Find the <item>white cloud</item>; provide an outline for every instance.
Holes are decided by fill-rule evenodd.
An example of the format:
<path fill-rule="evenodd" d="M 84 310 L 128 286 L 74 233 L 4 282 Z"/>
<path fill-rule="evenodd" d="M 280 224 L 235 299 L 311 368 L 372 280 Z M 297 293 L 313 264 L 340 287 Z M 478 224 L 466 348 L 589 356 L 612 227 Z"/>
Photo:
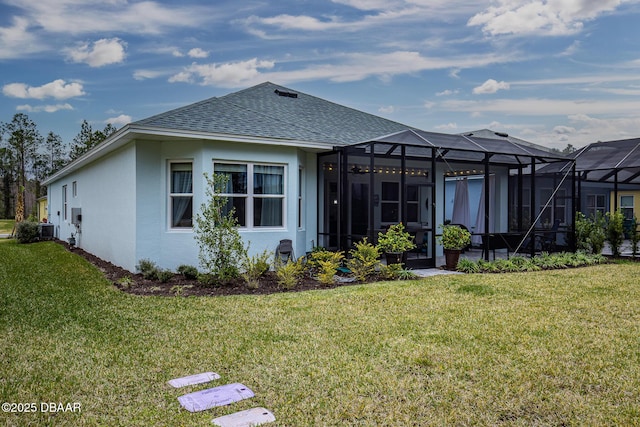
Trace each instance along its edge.
<path fill-rule="evenodd" d="M 481 85 L 473 89 L 473 94 L 491 94 L 495 93 L 499 90 L 506 90 L 510 89 L 510 84 L 504 81 L 498 82 L 494 79 L 490 79 L 486 81 Z"/>
<path fill-rule="evenodd" d="M 623 0 L 600 0 L 596 1 L 582 0 L 499 0 L 496 6 L 491 6 L 469 19 L 467 25 L 482 27 L 483 32 L 492 36 L 508 34 L 521 35 L 556 36 L 574 34 L 582 30 L 584 22 L 591 20 L 603 14 L 614 10 L 623 3 Z"/>
<path fill-rule="evenodd" d="M 557 134 L 570 134 L 575 133 L 576 129 L 574 127 L 559 125 L 560 126 L 556 126 L 553 128 L 553 132 Z"/>
<path fill-rule="evenodd" d="M 135 70 L 133 74 L 134 79 L 139 81 L 149 79 L 157 78 L 167 74 L 167 72 L 156 70 Z"/>
<path fill-rule="evenodd" d="M 13 2 L 15 6 L 21 8 L 32 24 L 50 33 L 78 34 L 99 33 L 111 33 L 115 32 L 137 34 L 161 34 L 169 28 L 190 27 L 197 27 L 204 22 L 211 20 L 212 12 L 210 6 L 187 6 L 182 4 L 170 7 L 155 1 L 141 1 L 131 2 L 122 0 L 106 1 L 58 0 L 21 0 Z"/>
<path fill-rule="evenodd" d="M 62 99 L 66 99 L 85 95 L 82 84 L 77 82 L 66 83 L 63 79 L 58 79 L 54 81 L 38 87 L 29 86 L 23 83 L 14 83 L 8 84 L 3 87 L 3 93 L 5 96 L 24 99 L 43 99 L 47 98 Z"/>
<path fill-rule="evenodd" d="M 8 27 L 0 27 L 0 59 L 8 59 L 21 57 L 27 54 L 40 51 L 45 47 L 36 41 L 36 37 L 29 29 L 29 23 L 27 19 L 20 17 L 14 17 L 12 21 L 12 25 Z"/>
<path fill-rule="evenodd" d="M 212 85 L 228 87 L 235 87 L 247 84 L 260 75 L 260 70 L 273 68 L 274 62 L 255 58 L 246 61 L 218 64 L 193 64 L 169 79 L 169 82 L 197 82 L 203 85 Z"/>
<path fill-rule="evenodd" d="M 564 57 L 571 56 L 578 52 L 581 46 L 581 42 L 577 40 L 576 40 L 568 47 L 562 52 L 557 56 Z"/>
<path fill-rule="evenodd" d="M 188 55 L 189 57 L 194 58 L 206 58 L 209 56 L 209 52 L 204 50 L 200 48 L 194 48 L 190 50 L 189 49 Z"/>
<path fill-rule="evenodd" d="M 437 91 L 436 96 L 447 96 L 454 95 L 459 93 L 459 90 L 443 90 L 445 91 L 438 92 Z"/>
<path fill-rule="evenodd" d="M 625 117 L 629 116 L 630 112 L 640 111 L 640 100 L 598 100 L 578 99 L 574 100 L 539 98 L 510 99 L 502 98 L 485 101 L 446 100 L 438 104 L 438 108 L 446 111 L 468 112 L 497 113 L 511 115 L 540 116 L 547 116 L 558 115 L 565 116 L 569 114 L 602 115 L 619 115 Z"/>
<path fill-rule="evenodd" d="M 407 51 L 396 51 L 387 53 L 353 53 L 340 57 L 341 62 L 333 64 L 311 65 L 306 68 L 290 71 L 281 71 L 262 74 L 263 80 L 278 81 L 284 84 L 293 82 L 326 79 L 337 82 L 345 82 L 358 81 L 370 77 L 377 77 L 382 79 L 387 83 L 392 76 L 410 74 L 428 70 L 454 68 L 478 67 L 487 65 L 515 61 L 515 57 L 491 53 L 485 54 L 454 56 L 444 58 L 423 56 L 419 52 Z"/>
<path fill-rule="evenodd" d="M 457 123 L 452 122 L 445 124 L 436 126 L 435 129 L 442 131 L 451 132 L 449 131 L 454 131 L 458 129 L 458 127 Z"/>
<path fill-rule="evenodd" d="M 393 105 L 388 105 L 390 106 L 383 106 L 378 109 L 378 112 L 384 114 L 390 114 L 394 113 L 395 109 Z"/>
<path fill-rule="evenodd" d="M 66 52 L 69 59 L 74 62 L 81 63 L 85 63 L 92 67 L 101 67 L 107 65 L 124 62 L 126 43 L 118 38 L 100 39 L 92 44 L 86 43 L 80 45 L 72 49 L 67 49 Z"/>
<path fill-rule="evenodd" d="M 119 127 L 123 126 L 131 122 L 132 120 L 131 116 L 123 114 L 118 115 L 118 116 L 106 119 L 104 122 L 106 124 L 110 123 L 114 126 Z"/>
<path fill-rule="evenodd" d="M 32 106 L 28 104 L 20 105 L 15 108 L 19 111 L 25 111 L 29 113 L 35 113 L 42 112 L 53 113 L 62 110 L 73 110 L 73 108 L 70 104 L 66 103 L 64 104 L 47 105 L 37 106 Z"/>

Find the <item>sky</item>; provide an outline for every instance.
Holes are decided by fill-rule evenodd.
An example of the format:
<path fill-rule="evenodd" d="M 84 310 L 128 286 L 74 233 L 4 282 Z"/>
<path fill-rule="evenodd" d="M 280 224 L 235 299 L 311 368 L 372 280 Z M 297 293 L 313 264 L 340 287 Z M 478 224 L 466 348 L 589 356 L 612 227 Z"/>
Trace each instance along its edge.
<path fill-rule="evenodd" d="M 42 136 L 54 131 L 69 145 L 79 132 L 82 121 L 87 120 L 96 131 L 111 123 L 116 127 L 201 100 L 234 92 L 267 81 L 428 131 L 458 133 L 487 128 L 552 148 L 581 147 L 593 142 L 640 137 L 640 0 L 277 0 L 182 0 L 178 2 L 145 0 L 0 0 L 0 122 L 9 122 L 16 113 L 25 113 L 36 123 Z"/>

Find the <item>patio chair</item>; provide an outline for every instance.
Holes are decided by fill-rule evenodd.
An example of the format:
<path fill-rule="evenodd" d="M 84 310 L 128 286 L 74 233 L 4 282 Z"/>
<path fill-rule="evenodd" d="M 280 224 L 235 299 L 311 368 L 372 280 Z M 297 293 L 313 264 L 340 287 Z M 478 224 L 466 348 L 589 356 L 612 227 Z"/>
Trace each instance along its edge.
<path fill-rule="evenodd" d="M 286 263 L 290 260 L 295 260 L 294 250 L 293 249 L 292 240 L 288 239 L 282 239 L 279 243 L 276 249 L 276 263 Z"/>

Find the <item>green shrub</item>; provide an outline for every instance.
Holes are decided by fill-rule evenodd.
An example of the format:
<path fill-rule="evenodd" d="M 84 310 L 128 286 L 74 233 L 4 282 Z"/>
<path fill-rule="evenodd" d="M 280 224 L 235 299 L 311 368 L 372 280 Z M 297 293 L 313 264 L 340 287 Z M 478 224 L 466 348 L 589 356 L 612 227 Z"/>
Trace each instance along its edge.
<path fill-rule="evenodd" d="M 118 279 L 116 283 L 121 286 L 122 289 L 127 290 L 135 283 L 131 277 L 129 276 L 125 276 Z"/>
<path fill-rule="evenodd" d="M 481 259 L 477 261 L 478 268 L 479 268 L 481 272 L 491 273 L 495 273 L 499 272 L 499 270 L 495 263 L 493 262 Z"/>
<path fill-rule="evenodd" d="M 466 273 L 478 273 L 480 272 L 480 268 L 479 268 L 477 263 L 472 260 L 464 258 L 461 258 L 458 263 L 457 268 L 458 271 Z"/>
<path fill-rule="evenodd" d="M 398 279 L 401 280 L 414 280 L 419 278 L 420 277 L 413 272 L 413 271 L 408 269 L 402 268 L 402 269 L 398 271 Z"/>
<path fill-rule="evenodd" d="M 283 289 L 288 290 L 294 289 L 298 284 L 304 273 L 304 268 L 303 259 L 302 257 L 297 260 L 285 263 L 278 263 L 275 270 L 279 286 Z"/>
<path fill-rule="evenodd" d="M 174 277 L 174 273 L 170 270 L 166 269 L 161 269 L 163 270 L 158 270 L 157 274 L 157 278 L 160 282 L 165 283 L 169 281 L 170 279 Z"/>
<path fill-rule="evenodd" d="M 635 215 L 632 220 L 629 232 L 630 236 L 629 235 L 631 245 L 632 253 L 632 257 L 634 258 L 638 255 L 640 240 L 640 232 L 638 232 L 638 221 Z"/>
<path fill-rule="evenodd" d="M 403 270 L 403 264 L 398 263 L 396 264 L 391 264 L 387 265 L 383 264 L 380 267 L 380 275 L 383 279 L 390 280 L 397 280 L 400 276 L 400 271 Z"/>
<path fill-rule="evenodd" d="M 350 250 L 349 253 L 351 257 L 346 262 L 346 266 L 352 271 L 357 281 L 365 281 L 377 273 L 376 271 L 380 264 L 379 258 L 380 253 L 377 247 L 367 241 L 366 236 L 363 240 L 355 244 L 355 248 Z"/>
<path fill-rule="evenodd" d="M 205 287 L 215 287 L 220 285 L 220 282 L 218 277 L 212 274 L 206 273 L 199 273 L 197 277 L 197 280 L 199 284 Z"/>
<path fill-rule="evenodd" d="M 148 259 L 141 259 L 136 266 L 136 268 L 142 275 L 145 279 L 152 280 L 158 280 L 160 272 L 158 267 L 156 263 Z"/>
<path fill-rule="evenodd" d="M 27 221 L 23 221 L 18 223 L 16 227 L 16 232 L 15 236 L 17 241 L 20 243 L 31 243 L 35 242 L 39 240 L 39 225 L 37 222 Z"/>
<path fill-rule="evenodd" d="M 307 262 L 307 267 L 309 270 L 310 275 L 315 276 L 323 283 L 333 283 L 333 277 L 341 265 L 344 258 L 344 252 L 340 251 L 335 252 L 324 250 L 317 250 L 312 252 Z M 320 275 L 324 275 L 321 280 Z"/>
<path fill-rule="evenodd" d="M 609 243 L 614 257 L 618 257 L 620 254 L 620 248 L 624 240 L 624 216 L 621 210 L 614 212 L 608 212 L 606 216 L 607 220 L 606 233 L 606 239 Z"/>
<path fill-rule="evenodd" d="M 271 257 L 271 253 L 266 250 L 261 253 L 250 257 L 246 256 L 243 262 L 243 271 L 242 275 L 250 289 L 257 289 L 259 286 L 259 280 L 270 268 L 269 260 Z"/>
<path fill-rule="evenodd" d="M 212 178 L 205 174 L 205 178 L 207 182 L 206 191 L 209 200 L 201 205 L 200 212 L 196 214 L 194 231 L 199 247 L 199 256 L 200 264 L 207 273 L 217 276 L 223 280 L 238 277 L 240 273 L 239 267 L 247 252 L 243 241 L 238 230 L 238 222 L 234 215 L 234 210 L 225 211 L 229 197 L 220 195 L 226 192 L 228 177 L 222 174 L 214 174 Z"/>
<path fill-rule="evenodd" d="M 196 267 L 189 265 L 180 265 L 177 269 L 178 273 L 183 275 L 186 279 L 188 279 L 192 280 L 197 279 L 199 273 Z"/>

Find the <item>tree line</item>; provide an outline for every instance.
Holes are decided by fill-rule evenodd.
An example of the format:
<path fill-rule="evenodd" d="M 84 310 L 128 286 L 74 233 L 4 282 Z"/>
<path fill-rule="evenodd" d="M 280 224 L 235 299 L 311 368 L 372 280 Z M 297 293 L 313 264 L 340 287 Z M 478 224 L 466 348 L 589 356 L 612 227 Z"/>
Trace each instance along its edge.
<path fill-rule="evenodd" d="M 86 120 L 82 122 L 80 131 L 70 144 L 65 144 L 60 136 L 50 131 L 44 138 L 38 129 L 36 123 L 23 113 L 16 113 L 10 122 L 0 122 L 0 217 L 5 219 L 14 218 L 19 222 L 36 213 L 36 200 L 46 194 L 46 189 L 40 183 L 48 176 L 54 173 L 102 142 L 118 129 L 108 123 L 103 130 L 94 130 Z"/>

